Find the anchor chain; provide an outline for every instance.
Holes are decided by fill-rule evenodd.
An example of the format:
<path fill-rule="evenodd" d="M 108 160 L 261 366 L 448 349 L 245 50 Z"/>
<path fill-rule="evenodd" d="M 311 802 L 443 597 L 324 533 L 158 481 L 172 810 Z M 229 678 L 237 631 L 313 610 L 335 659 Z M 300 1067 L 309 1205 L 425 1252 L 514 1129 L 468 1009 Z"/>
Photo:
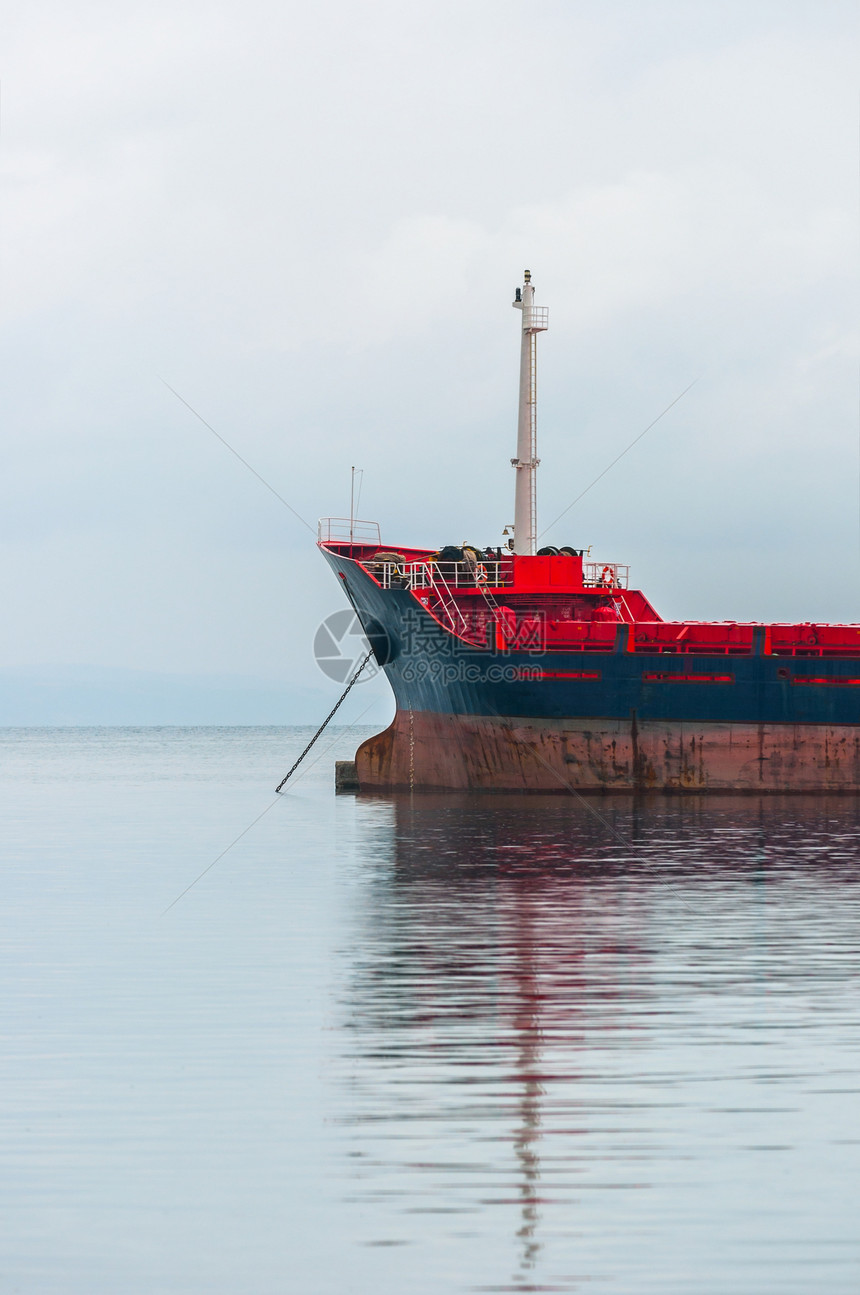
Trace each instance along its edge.
<path fill-rule="evenodd" d="M 371 659 L 373 652 L 371 648 L 355 672 L 343 693 L 331 711 L 306 747 L 285 776 L 274 790 L 279 794 L 286 783 L 304 759 L 323 732 L 335 714 L 346 698 L 348 694 Z"/>

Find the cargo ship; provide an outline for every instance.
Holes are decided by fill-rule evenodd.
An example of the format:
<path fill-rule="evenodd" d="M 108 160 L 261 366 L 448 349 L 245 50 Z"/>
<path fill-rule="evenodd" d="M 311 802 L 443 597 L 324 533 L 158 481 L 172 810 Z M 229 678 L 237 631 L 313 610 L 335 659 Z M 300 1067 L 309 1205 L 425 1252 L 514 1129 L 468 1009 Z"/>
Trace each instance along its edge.
<path fill-rule="evenodd" d="M 595 561 L 580 547 L 537 546 L 537 338 L 548 326 L 548 311 L 535 304 L 535 288 L 527 271 L 513 303 L 521 315 L 520 376 L 513 534 L 497 547 L 483 549 L 464 544 L 422 549 L 382 542 L 378 524 L 350 517 L 321 519 L 318 540 L 394 693 L 397 711 L 389 728 L 361 744 L 355 756 L 355 783 L 360 790 L 452 790 L 482 792 L 710 792 L 860 792 L 860 624 L 664 621 L 643 591 L 631 586 L 628 565 L 613 560 Z"/>

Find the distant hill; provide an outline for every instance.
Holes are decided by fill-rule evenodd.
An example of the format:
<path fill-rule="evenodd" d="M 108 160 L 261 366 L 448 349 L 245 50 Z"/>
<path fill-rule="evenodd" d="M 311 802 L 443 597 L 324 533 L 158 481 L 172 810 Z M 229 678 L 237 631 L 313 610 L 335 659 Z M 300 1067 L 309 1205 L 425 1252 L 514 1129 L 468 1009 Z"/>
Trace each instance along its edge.
<path fill-rule="evenodd" d="M 0 726 L 177 725 L 282 725 L 319 723 L 325 718 L 341 692 L 336 685 L 308 687 L 243 676 L 198 676 L 84 666 L 0 668 Z M 387 723 L 394 711 L 389 691 L 382 678 L 356 686 L 336 720 L 350 724 L 369 705 L 361 723 Z"/>

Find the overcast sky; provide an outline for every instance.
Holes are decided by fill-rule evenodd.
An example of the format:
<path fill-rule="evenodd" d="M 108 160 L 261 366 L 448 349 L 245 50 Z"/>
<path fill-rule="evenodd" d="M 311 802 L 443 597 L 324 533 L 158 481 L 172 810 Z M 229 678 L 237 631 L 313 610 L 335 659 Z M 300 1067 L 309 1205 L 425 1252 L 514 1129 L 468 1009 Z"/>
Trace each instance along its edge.
<path fill-rule="evenodd" d="M 0 667 L 99 667 L 204 676 L 235 675 L 336 692 L 312 664 L 314 627 L 341 604 L 337 585 L 314 547 L 317 516 L 348 512 L 350 464 L 364 468 L 361 514 L 380 521 L 386 543 L 496 542 L 512 517 L 519 317 L 509 303 L 527 265 L 551 320 L 539 361 L 540 517 L 545 525 L 692 381 L 697 384 L 544 540 L 593 546 L 596 558 L 623 561 L 665 617 L 860 620 L 860 534 L 858 261 L 860 257 L 858 5 L 840 0 L 688 0 L 383 3 L 55 3 L 7 0 L 0 28 L 2 215 L 3 437 Z M 164 384 L 168 383 L 310 523 L 308 530 L 222 446 Z"/>

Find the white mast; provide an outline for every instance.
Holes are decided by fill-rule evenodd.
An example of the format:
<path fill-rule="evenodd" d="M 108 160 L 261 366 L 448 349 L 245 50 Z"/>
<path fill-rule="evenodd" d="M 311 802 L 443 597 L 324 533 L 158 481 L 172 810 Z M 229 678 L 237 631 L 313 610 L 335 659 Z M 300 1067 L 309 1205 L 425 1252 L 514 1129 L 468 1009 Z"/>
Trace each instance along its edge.
<path fill-rule="evenodd" d="M 522 335 L 520 371 L 517 458 L 510 460 L 516 471 L 514 541 L 514 553 L 534 555 L 537 545 L 536 469 L 539 463 L 537 456 L 536 385 L 537 333 L 548 328 L 548 308 L 534 306 L 534 287 L 531 283 L 531 271 L 525 270 L 523 288 L 517 289 L 513 307 L 522 311 Z"/>

